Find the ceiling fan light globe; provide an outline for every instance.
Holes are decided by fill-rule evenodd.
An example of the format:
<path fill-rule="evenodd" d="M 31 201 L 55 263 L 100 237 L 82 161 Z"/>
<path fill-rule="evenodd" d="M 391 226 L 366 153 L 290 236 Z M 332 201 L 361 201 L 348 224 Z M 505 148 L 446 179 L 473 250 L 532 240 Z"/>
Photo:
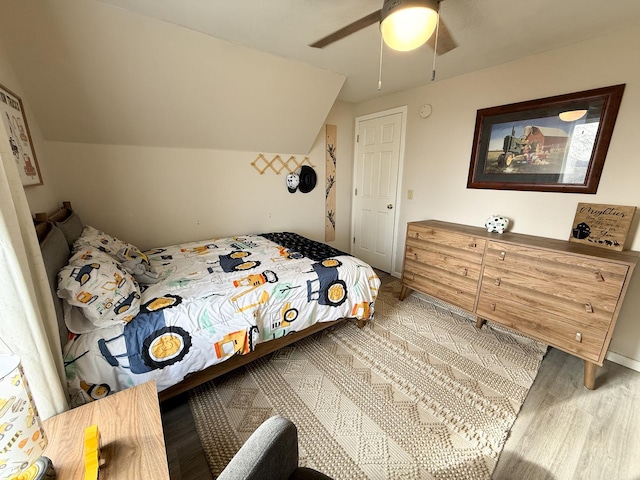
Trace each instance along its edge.
<path fill-rule="evenodd" d="M 435 30 L 439 14 L 430 8 L 424 7 L 410 7 L 396 10 L 381 21 L 380 28 L 384 41 L 390 48 L 400 51 L 409 51 L 417 48 L 424 44 L 431 36 Z"/>

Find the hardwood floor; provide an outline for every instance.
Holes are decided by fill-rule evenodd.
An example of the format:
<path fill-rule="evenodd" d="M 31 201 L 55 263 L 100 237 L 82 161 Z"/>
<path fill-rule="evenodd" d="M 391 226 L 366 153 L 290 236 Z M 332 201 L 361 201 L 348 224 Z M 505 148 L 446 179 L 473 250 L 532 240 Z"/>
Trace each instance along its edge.
<path fill-rule="evenodd" d="M 551 349 L 544 359 L 540 370 L 509 436 L 493 476 L 493 480 L 640 480 L 640 373 L 608 361 L 597 371 L 596 390 L 590 391 L 582 387 L 583 361 L 555 349 Z M 207 480 L 212 478 L 200 444 L 188 403 L 188 393 L 162 403 L 161 410 L 171 480 Z M 378 272 L 383 282 L 394 280 L 390 275 Z"/>
<path fill-rule="evenodd" d="M 500 480 L 523 479 L 590 479 L 640 480 L 640 377 L 640 373 L 608 361 L 597 371 L 596 390 L 589 391 L 582 385 L 583 364 L 581 360 L 552 348 L 547 355 L 510 434 L 493 477 Z"/>
<path fill-rule="evenodd" d="M 161 412 L 169 470 L 171 480 L 208 480 L 213 478 L 210 472 L 196 429 L 188 403 L 188 392 L 161 403 Z"/>

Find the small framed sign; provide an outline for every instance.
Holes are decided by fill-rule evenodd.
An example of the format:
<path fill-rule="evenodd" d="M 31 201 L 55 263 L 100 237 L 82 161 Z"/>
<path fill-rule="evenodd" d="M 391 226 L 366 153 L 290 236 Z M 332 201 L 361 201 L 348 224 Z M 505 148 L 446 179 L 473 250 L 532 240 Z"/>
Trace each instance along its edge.
<path fill-rule="evenodd" d="M 573 223 L 569 241 L 581 243 L 606 248 L 612 250 L 622 251 L 624 247 L 631 225 L 636 208 L 635 206 L 623 206 L 599 204 L 579 203 Z"/>
<path fill-rule="evenodd" d="M 5 129 L 19 172 L 23 187 L 29 186 L 42 185 L 43 183 L 31 136 L 24 111 L 24 107 L 20 98 L 4 86 L 0 84 L 0 112 L 1 120 L 4 124 Z"/>

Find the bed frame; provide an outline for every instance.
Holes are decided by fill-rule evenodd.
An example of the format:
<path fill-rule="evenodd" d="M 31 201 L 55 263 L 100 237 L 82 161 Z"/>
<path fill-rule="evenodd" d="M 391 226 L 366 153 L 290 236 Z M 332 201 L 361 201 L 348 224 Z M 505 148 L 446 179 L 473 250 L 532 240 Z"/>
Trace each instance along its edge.
<path fill-rule="evenodd" d="M 363 328 L 367 321 L 354 318 L 342 318 L 334 321 L 317 323 L 302 331 L 292 333 L 278 339 L 258 344 L 253 352 L 243 355 L 236 355 L 218 364 L 209 367 L 201 371 L 189 374 L 183 381 L 158 393 L 159 398 L 161 402 L 181 394 L 208 381 L 216 378 L 244 365 L 309 336 L 331 327 L 346 320 L 355 320 L 359 328 Z M 67 219 L 74 213 L 70 202 L 63 202 L 62 208 L 53 214 L 37 213 L 34 218 L 34 222 L 38 238 L 41 243 L 47 236 L 56 222 L 61 222 Z M 63 318 L 58 315 L 58 326 L 62 338 L 69 335 Z M 54 293 L 57 285 L 52 286 Z M 52 278 L 57 278 L 57 271 L 55 274 Z"/>

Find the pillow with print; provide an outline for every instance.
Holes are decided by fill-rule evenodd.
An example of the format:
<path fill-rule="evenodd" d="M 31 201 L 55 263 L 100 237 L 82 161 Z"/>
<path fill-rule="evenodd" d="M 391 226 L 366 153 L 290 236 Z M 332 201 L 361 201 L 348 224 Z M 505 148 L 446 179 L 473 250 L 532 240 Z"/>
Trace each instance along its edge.
<path fill-rule="evenodd" d="M 133 275 L 137 282 L 142 285 L 157 283 L 159 280 L 159 276 L 152 267 L 146 255 L 135 246 L 127 242 L 120 240 L 90 226 L 85 226 L 81 235 L 74 244 L 73 251 L 76 252 L 85 248 L 91 247 L 107 254 L 121 265 L 129 274 Z"/>
<path fill-rule="evenodd" d="M 79 308 L 87 319 L 98 329 L 116 324 L 123 324 L 129 322 L 139 313 L 140 303 L 140 290 L 136 281 L 118 262 L 102 251 L 92 248 L 87 248 L 79 251 L 69 260 L 69 264 L 58 272 L 58 285 L 57 294 L 70 305 Z M 74 331 L 72 322 L 66 322 L 69 330 Z"/>
<path fill-rule="evenodd" d="M 121 249 L 129 245 L 129 244 L 91 226 L 87 225 L 83 227 L 82 233 L 79 238 L 76 239 L 73 245 L 72 251 L 74 254 L 87 248 L 93 248 L 115 258 L 116 253 Z"/>

